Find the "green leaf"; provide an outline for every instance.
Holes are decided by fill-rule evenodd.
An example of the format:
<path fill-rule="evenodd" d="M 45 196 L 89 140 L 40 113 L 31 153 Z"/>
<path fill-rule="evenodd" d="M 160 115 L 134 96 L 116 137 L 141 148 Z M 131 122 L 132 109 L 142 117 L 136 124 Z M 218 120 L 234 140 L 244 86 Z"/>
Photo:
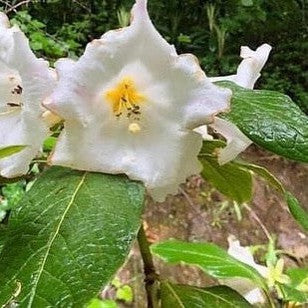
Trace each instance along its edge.
<path fill-rule="evenodd" d="M 299 224 L 307 231 L 308 231 L 308 214 L 301 206 L 296 198 L 289 192 L 285 192 L 285 198 L 287 202 L 289 209 L 292 215 Z"/>
<path fill-rule="evenodd" d="M 0 159 L 2 159 L 17 153 L 23 150 L 23 149 L 28 146 L 22 145 L 12 145 L 14 146 L 9 146 L 0 148 Z"/>
<path fill-rule="evenodd" d="M 199 288 L 191 286 L 181 285 L 175 285 L 167 282 L 161 283 L 161 290 L 162 308 L 178 307 L 181 308 L 223 308 L 235 308 L 242 307 L 240 308 L 252 307 L 242 296 L 232 289 L 225 286 L 217 286 L 206 288 Z"/>
<path fill-rule="evenodd" d="M 293 287 L 291 287 L 287 285 L 279 285 L 283 292 L 282 292 L 284 296 L 283 296 L 285 301 L 288 301 L 302 303 L 308 303 L 308 293 L 304 293 L 300 291 L 299 291 Z"/>
<path fill-rule="evenodd" d="M 200 154 L 199 158 L 203 166 L 202 176 L 212 184 L 215 188 L 228 197 L 237 202 L 241 204 L 250 201 L 252 197 L 252 177 L 249 171 L 243 169 L 239 167 L 235 164 L 231 162 L 223 165 L 219 165 L 216 157 L 212 155 L 204 154 Z"/>
<path fill-rule="evenodd" d="M 0 221 L 2 221 L 5 216 L 7 211 L 17 206 L 20 201 L 24 195 L 25 193 L 25 183 L 23 182 L 16 182 L 18 183 L 9 184 L 5 185 L 2 189 L 2 194 L 3 198 L 0 202 Z"/>
<path fill-rule="evenodd" d="M 44 151 L 51 151 L 54 147 L 57 141 L 57 138 L 55 137 L 49 136 L 51 137 L 49 137 L 44 140 L 44 144 L 43 145 Z"/>
<path fill-rule="evenodd" d="M 129 303 L 133 301 L 133 295 L 132 288 L 128 285 L 124 285 L 117 290 L 116 294 L 116 298 L 119 300 L 121 300 L 127 303 Z"/>
<path fill-rule="evenodd" d="M 96 299 L 92 299 L 90 303 L 85 307 L 87 308 L 116 308 L 118 307 L 115 301 L 111 300 L 102 300 L 95 298 Z"/>
<path fill-rule="evenodd" d="M 285 300 L 297 302 L 302 303 L 308 303 L 308 269 L 307 267 L 305 268 L 291 268 L 286 271 L 286 273 L 289 277 L 291 281 L 292 282 L 288 285 L 281 285 L 280 287 L 282 288 Z"/>
<path fill-rule="evenodd" d="M 254 6 L 253 5 L 253 1 L 251 0 L 241 0 L 242 5 L 248 7 Z"/>
<path fill-rule="evenodd" d="M 169 263 L 183 263 L 197 266 L 213 277 L 223 279 L 225 278 L 240 277 L 246 278 L 251 280 L 262 288 L 266 289 L 265 283 L 263 277 L 253 268 L 237 260 L 229 255 L 226 251 L 211 243 L 191 243 L 174 240 L 170 240 L 165 242 L 159 243 L 151 246 L 152 252 L 160 257 L 165 261 Z"/>
<path fill-rule="evenodd" d="M 238 161 L 234 161 L 233 163 L 245 169 L 250 170 L 260 176 L 279 192 L 283 195 L 288 205 L 290 211 L 294 219 L 307 231 L 308 229 L 308 213 L 303 209 L 298 201 L 290 192 L 286 191 L 284 187 L 278 179 L 265 168 L 260 166 L 243 162 Z"/>
<path fill-rule="evenodd" d="M 278 191 L 283 194 L 284 194 L 285 190 L 283 186 L 278 179 L 265 168 L 257 165 L 244 162 L 240 161 L 234 161 L 233 163 L 245 169 L 249 170 L 263 178 L 265 180 L 273 187 Z"/>
<path fill-rule="evenodd" d="M 243 88 L 231 82 L 224 81 L 216 83 L 220 86 L 226 87 L 232 90 L 233 94 L 231 104 L 231 110 L 228 114 L 224 114 L 222 117 L 236 124 L 242 132 L 250 138 L 254 142 L 260 146 L 286 158 L 304 162 L 308 162 L 308 117 L 301 110 L 289 97 L 278 92 L 262 90 L 252 90 Z"/>
<path fill-rule="evenodd" d="M 16 282 L 21 283 L 21 291 L 16 299 L 22 307 L 81 307 L 96 295 L 98 291 L 108 283 L 119 267 L 123 264 L 140 225 L 144 199 L 144 188 L 140 183 L 131 181 L 125 176 L 83 172 L 60 167 L 51 167 L 39 177 L 22 201 L 19 207 L 12 212 L 8 227 L 6 241 L 0 255 L 0 303 L 5 303 L 9 300 L 16 289 Z"/>
<path fill-rule="evenodd" d="M 216 139 L 214 140 L 204 140 L 203 143 L 202 148 L 200 152 L 201 155 L 206 154 L 215 154 L 215 151 L 219 148 L 223 148 L 226 146 L 226 142 L 225 142 L 221 140 Z"/>

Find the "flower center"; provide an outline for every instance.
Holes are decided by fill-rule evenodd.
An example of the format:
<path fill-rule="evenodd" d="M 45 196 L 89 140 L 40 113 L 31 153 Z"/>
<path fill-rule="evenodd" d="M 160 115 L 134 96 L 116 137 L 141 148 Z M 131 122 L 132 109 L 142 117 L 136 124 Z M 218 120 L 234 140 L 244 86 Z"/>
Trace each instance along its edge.
<path fill-rule="evenodd" d="M 127 118 L 131 118 L 135 120 L 139 120 L 140 113 L 140 105 L 145 101 L 145 97 L 137 91 L 134 80 L 129 77 L 125 77 L 119 82 L 115 88 L 107 91 L 105 95 L 106 99 L 111 103 L 113 112 L 117 118 L 121 117 L 124 114 L 126 114 Z"/>

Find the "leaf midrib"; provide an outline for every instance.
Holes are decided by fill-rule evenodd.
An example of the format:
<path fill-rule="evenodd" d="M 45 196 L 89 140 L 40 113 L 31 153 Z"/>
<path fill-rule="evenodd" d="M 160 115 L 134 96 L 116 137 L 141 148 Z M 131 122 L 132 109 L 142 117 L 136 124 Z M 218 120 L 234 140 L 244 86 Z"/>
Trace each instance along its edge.
<path fill-rule="evenodd" d="M 66 208 L 57 225 L 53 236 L 51 237 L 47 243 L 47 249 L 42 262 L 40 265 L 38 275 L 36 275 L 35 281 L 31 290 L 29 301 L 27 307 L 31 308 L 33 302 L 36 294 L 37 286 L 49 255 L 49 253 L 54 242 L 57 236 L 58 235 L 63 222 L 68 212 L 73 204 L 78 193 L 85 181 L 86 176 L 88 172 L 85 172 L 79 182 L 68 203 Z"/>

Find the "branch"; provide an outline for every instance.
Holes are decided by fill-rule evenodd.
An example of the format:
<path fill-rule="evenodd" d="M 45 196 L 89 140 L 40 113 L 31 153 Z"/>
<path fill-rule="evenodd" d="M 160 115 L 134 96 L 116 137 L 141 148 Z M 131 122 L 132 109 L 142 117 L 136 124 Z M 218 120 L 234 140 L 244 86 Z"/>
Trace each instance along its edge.
<path fill-rule="evenodd" d="M 10 13 L 12 11 L 16 12 L 16 10 L 18 7 L 23 5 L 26 4 L 30 3 L 33 0 L 25 0 L 23 1 L 22 1 L 13 6 L 11 5 L 6 1 L 0 1 L 2 2 L 9 6 L 10 8 L 4 12 L 7 14 Z"/>
<path fill-rule="evenodd" d="M 145 280 L 144 278 L 146 292 L 147 296 L 148 308 L 159 308 L 158 301 L 158 288 L 157 284 L 158 276 L 155 270 L 152 255 L 150 251 L 150 245 L 148 241 L 142 224 L 138 234 L 138 242 L 142 259 L 143 260 L 144 270 Z"/>

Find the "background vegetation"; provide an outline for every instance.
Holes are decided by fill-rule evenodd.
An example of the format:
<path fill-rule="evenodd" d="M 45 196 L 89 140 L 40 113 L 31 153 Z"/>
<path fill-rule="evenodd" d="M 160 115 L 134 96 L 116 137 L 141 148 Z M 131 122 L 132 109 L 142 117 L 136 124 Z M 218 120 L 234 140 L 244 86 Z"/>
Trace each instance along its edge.
<path fill-rule="evenodd" d="M 211 1 L 201 0 L 170 0 L 166 1 L 158 0 L 149 0 L 149 10 L 155 25 L 168 41 L 176 45 L 177 49 L 180 53 L 191 52 L 198 56 L 203 67 L 209 76 L 234 73 L 239 62 L 239 46 L 247 45 L 254 49 L 266 41 L 273 46 L 273 50 L 258 87 L 279 91 L 288 94 L 308 114 L 308 95 L 304 85 L 308 85 L 307 66 L 307 56 L 308 48 L 305 0 L 215 0 Z M 86 44 L 93 38 L 97 38 L 109 29 L 127 25 L 129 21 L 129 10 L 134 1 L 130 0 L 33 0 L 26 1 L 15 0 L 11 1 L 0 1 L 2 10 L 6 11 L 30 38 L 32 47 L 38 54 L 55 61 L 59 57 L 77 57 L 81 55 Z M 20 4 L 14 11 L 11 7 Z"/>

